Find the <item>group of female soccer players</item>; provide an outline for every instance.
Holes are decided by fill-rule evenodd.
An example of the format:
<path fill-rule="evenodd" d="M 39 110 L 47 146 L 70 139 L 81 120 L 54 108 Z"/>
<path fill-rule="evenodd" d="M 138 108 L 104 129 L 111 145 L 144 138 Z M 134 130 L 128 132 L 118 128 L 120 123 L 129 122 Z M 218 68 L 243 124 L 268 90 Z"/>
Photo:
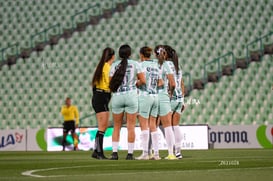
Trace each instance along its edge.
<path fill-rule="evenodd" d="M 103 140 L 104 134 L 108 126 L 109 114 L 109 103 L 111 98 L 114 127 L 112 138 L 112 147 L 113 151 L 110 159 L 114 160 L 118 160 L 118 147 L 121 127 L 125 117 L 128 133 L 128 153 L 126 159 L 131 160 L 135 159 L 133 156 L 134 149 L 136 120 L 139 120 L 141 131 L 141 139 L 143 150 L 142 154 L 136 159 L 143 160 L 153 159 L 157 160 L 161 159 L 159 155 L 159 136 L 157 132 L 157 128 L 160 122 L 162 125 L 168 149 L 168 155 L 165 159 L 173 160 L 182 158 L 181 149 L 182 136 L 179 126 L 180 115 L 184 108 L 183 100 L 184 90 L 184 86 L 182 78 L 182 72 L 179 68 L 177 52 L 171 47 L 166 45 L 157 45 L 154 49 L 156 59 L 150 59 L 153 53 L 153 49 L 149 47 L 142 47 L 139 52 L 141 62 L 135 61 L 130 59 L 131 53 L 131 47 L 128 45 L 122 45 L 119 49 L 119 60 L 115 61 L 115 53 L 113 49 L 109 48 L 104 49 L 103 53 L 92 80 L 93 94 L 92 101 L 92 105 L 96 113 L 96 117 L 98 122 L 98 130 L 95 141 L 95 148 L 91 157 L 98 159 L 108 159 L 104 156 L 103 147 Z M 149 142 L 151 136 L 153 155 L 149 150 Z"/>

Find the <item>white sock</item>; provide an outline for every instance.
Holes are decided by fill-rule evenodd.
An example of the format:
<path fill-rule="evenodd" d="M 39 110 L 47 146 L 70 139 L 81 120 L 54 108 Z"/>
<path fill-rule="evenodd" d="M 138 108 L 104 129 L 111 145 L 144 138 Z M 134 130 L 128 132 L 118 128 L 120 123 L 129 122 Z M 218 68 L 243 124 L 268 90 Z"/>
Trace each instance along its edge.
<path fill-rule="evenodd" d="M 128 142 L 128 154 L 133 154 L 134 150 L 134 142 L 132 143 Z"/>
<path fill-rule="evenodd" d="M 113 140 L 112 145 L 113 152 L 118 152 L 118 150 L 119 142 L 114 142 Z"/>
<path fill-rule="evenodd" d="M 153 144 L 154 153 L 155 155 L 159 155 L 159 136 L 157 131 L 153 132 L 151 132 L 152 146 Z"/>
<path fill-rule="evenodd" d="M 147 155 L 148 154 L 148 150 L 149 144 L 148 146 L 149 142 L 149 130 L 143 130 L 141 133 L 141 140 L 143 148 L 143 154 Z"/>
<path fill-rule="evenodd" d="M 180 126 L 173 126 L 174 133 L 175 139 L 175 153 L 180 153 L 181 149 L 182 135 L 182 133 L 180 129 Z"/>
<path fill-rule="evenodd" d="M 173 156 L 173 152 L 175 140 L 173 131 L 172 126 L 170 126 L 165 128 L 164 129 L 165 133 L 165 137 L 167 144 L 168 148 L 168 152 L 170 156 L 172 154 Z"/>

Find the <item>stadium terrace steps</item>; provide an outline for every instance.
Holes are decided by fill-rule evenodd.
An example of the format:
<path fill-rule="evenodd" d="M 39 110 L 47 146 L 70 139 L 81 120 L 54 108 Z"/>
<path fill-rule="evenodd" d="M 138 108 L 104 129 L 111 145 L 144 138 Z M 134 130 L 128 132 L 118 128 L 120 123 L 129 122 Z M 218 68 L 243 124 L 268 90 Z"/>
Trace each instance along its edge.
<path fill-rule="evenodd" d="M 99 22 L 101 18 L 111 18 L 114 12 L 123 12 L 128 5 L 136 5 L 138 0 L 118 0 L 106 1 L 96 0 L 91 3 L 87 1 L 77 0 L 77 2 L 69 1 L 58 1 L 58 3 L 54 3 L 47 1 L 35 2 L 29 5 L 29 1 L 20 1 L 16 0 L 11 2 L 7 1 L 3 2 L 0 7 L 3 13 L 3 33 L 0 37 L 1 42 L 0 46 L 1 48 L 1 66 L 4 64 L 13 65 L 19 57 L 28 58 L 33 51 L 43 51 L 46 45 L 56 45 L 61 37 L 66 38 L 70 38 L 74 32 L 80 32 L 84 31 L 88 25 L 95 25 Z M 20 16 L 20 21 L 17 20 Z"/>

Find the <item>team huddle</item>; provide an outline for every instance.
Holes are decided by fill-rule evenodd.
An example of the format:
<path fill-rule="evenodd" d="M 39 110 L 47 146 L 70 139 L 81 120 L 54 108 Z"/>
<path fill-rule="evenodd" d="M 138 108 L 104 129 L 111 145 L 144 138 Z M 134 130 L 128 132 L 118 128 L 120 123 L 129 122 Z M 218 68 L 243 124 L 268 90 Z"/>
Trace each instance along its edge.
<path fill-rule="evenodd" d="M 182 158 L 181 150 L 182 134 L 179 127 L 180 116 L 184 108 L 184 86 L 182 78 L 182 71 L 179 67 L 177 52 L 171 47 L 167 45 L 158 45 L 153 49 L 149 47 L 142 47 L 139 52 L 141 62 L 130 59 L 131 53 L 131 47 L 128 45 L 122 45 L 119 49 L 119 60 L 115 61 L 115 53 L 113 49 L 109 48 L 105 48 L 99 63 L 95 71 L 91 84 L 93 88 L 92 106 L 95 110 L 98 123 L 98 131 L 96 135 L 94 150 L 91 157 L 98 159 L 107 159 L 104 154 L 103 149 L 103 138 L 109 122 L 109 104 L 111 99 L 111 110 L 113 117 L 114 128 L 112 138 L 112 147 L 113 151 L 110 160 L 118 160 L 118 148 L 120 136 L 120 130 L 124 122 L 126 122 L 128 134 L 128 153 L 126 159 L 131 160 L 135 159 L 142 160 L 147 160 L 151 159 L 156 160 L 162 159 L 159 155 L 159 136 L 157 132 L 159 125 L 162 125 L 168 149 L 168 156 L 164 159 L 173 160 Z M 141 130 L 141 140 L 143 151 L 139 157 L 134 158 L 135 126 L 138 119 Z M 156 59 L 150 59 L 154 52 Z"/>

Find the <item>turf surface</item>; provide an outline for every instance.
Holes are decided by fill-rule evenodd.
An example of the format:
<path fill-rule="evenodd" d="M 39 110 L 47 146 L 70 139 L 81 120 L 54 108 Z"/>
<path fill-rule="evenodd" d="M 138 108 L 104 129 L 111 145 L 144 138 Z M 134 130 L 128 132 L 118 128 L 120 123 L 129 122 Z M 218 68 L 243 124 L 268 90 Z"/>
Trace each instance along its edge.
<path fill-rule="evenodd" d="M 123 151 L 119 151 L 119 160 L 95 160 L 90 157 L 91 152 L 78 151 L 62 152 L 0 152 L 0 180 L 25 180 L 29 181 L 34 180 L 66 181 L 75 180 L 79 181 L 88 180 L 135 180 L 139 181 L 148 180 L 168 180 L 172 181 L 179 180 L 221 180 L 219 181 L 232 180 L 273 180 L 273 149 L 234 149 L 222 150 L 213 150 L 183 151 L 183 160 L 161 160 L 157 161 L 153 160 L 144 161 L 134 160 L 125 160 L 127 152 Z M 167 156 L 167 151 L 160 151 L 161 157 Z M 139 156 L 141 151 L 135 151 L 135 156 Z M 108 157 L 112 152 L 106 152 Z"/>

